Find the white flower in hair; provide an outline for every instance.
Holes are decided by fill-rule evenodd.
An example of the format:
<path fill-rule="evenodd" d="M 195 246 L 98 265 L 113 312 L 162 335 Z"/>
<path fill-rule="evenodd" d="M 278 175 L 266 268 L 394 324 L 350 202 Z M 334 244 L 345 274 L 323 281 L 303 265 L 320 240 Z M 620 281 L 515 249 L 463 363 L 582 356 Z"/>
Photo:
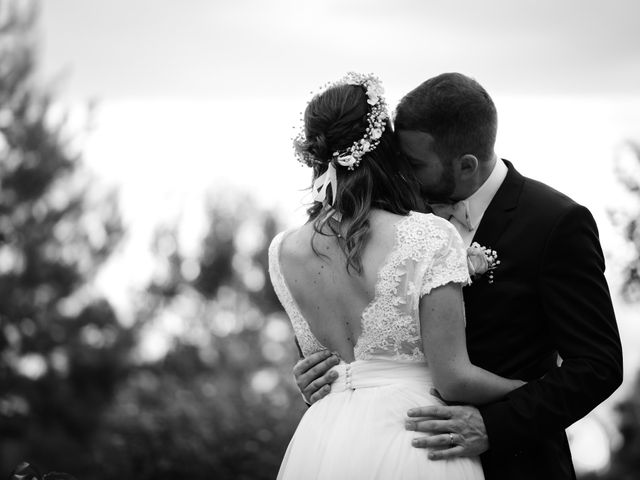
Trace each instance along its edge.
<path fill-rule="evenodd" d="M 341 165 L 346 167 L 349 168 L 353 168 L 353 167 L 357 162 L 356 158 L 352 155 L 342 155 L 344 156 L 339 156 L 335 157 L 337 162 Z"/>
<path fill-rule="evenodd" d="M 343 85 L 358 85 L 364 87 L 367 95 L 367 102 L 371 107 L 366 117 L 367 125 L 364 137 L 353 142 L 350 147 L 333 153 L 332 160 L 350 170 L 357 168 L 363 156 L 377 148 L 386 126 L 385 121 L 389 118 L 386 103 L 383 97 L 384 90 L 379 79 L 372 74 L 367 75 L 349 72 L 346 76 L 334 83 L 329 84 L 328 87 Z M 320 163 L 325 163 L 328 159 L 315 159 L 304 147 L 307 141 L 303 130 L 294 140 L 294 147 L 299 161 L 309 166 Z"/>
<path fill-rule="evenodd" d="M 384 90 L 380 83 L 371 82 L 367 82 L 367 88 L 368 102 L 370 105 L 374 105 L 378 103 L 379 97 L 384 94 Z"/>

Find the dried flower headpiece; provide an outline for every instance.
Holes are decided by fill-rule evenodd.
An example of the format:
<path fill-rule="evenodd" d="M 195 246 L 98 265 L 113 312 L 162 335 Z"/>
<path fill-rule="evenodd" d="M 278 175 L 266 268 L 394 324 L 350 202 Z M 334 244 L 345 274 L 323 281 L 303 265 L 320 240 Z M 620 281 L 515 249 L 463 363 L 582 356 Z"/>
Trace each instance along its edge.
<path fill-rule="evenodd" d="M 385 129 L 385 122 L 388 117 L 387 106 L 383 96 L 384 90 L 379 79 L 371 73 L 367 75 L 349 72 L 346 76 L 335 82 L 327 84 L 324 89 L 342 85 L 359 85 L 364 87 L 368 98 L 367 103 L 372 106 L 366 116 L 367 126 L 364 136 L 345 149 L 333 152 L 332 160 L 350 170 L 357 168 L 363 156 L 376 148 Z M 294 140 L 294 148 L 299 161 L 309 167 L 320 162 L 325 163 L 322 159 L 317 159 L 303 147 L 308 143 L 303 129 Z"/>
<path fill-rule="evenodd" d="M 368 103 L 371 107 L 366 116 L 367 124 L 364 136 L 345 149 L 332 152 L 332 157 L 325 172 L 315 180 L 312 189 L 313 201 L 324 203 L 327 199 L 328 186 L 331 186 L 332 195 L 328 203 L 333 206 L 337 189 L 336 163 L 350 170 L 357 168 L 365 154 L 374 150 L 378 145 L 385 129 L 388 116 L 386 101 L 383 97 L 384 90 L 379 79 L 371 73 L 367 75 L 349 72 L 346 76 L 335 82 L 325 85 L 325 89 L 342 85 L 359 85 L 365 88 Z M 302 130 L 293 141 L 294 149 L 300 162 L 310 167 L 319 164 L 325 164 L 327 159 L 318 159 L 307 150 L 308 143 L 303 126 Z M 334 216 L 339 217 L 339 213 Z"/>

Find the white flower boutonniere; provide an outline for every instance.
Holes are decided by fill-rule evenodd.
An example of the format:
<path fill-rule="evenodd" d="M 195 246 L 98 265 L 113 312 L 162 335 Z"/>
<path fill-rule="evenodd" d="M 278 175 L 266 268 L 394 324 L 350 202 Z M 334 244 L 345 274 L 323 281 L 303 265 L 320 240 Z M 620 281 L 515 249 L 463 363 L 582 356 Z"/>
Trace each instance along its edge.
<path fill-rule="evenodd" d="M 467 251 L 467 262 L 471 279 L 476 279 L 481 277 L 488 272 L 488 282 L 493 284 L 493 272 L 498 266 L 500 262 L 496 251 L 482 246 L 476 242 L 473 242 Z"/>

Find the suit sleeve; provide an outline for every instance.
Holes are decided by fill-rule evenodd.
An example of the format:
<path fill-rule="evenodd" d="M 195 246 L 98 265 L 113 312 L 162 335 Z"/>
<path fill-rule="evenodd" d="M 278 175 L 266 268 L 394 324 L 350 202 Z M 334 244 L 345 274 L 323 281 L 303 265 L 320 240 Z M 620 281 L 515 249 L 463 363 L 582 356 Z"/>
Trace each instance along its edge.
<path fill-rule="evenodd" d="M 607 284 L 604 275 L 604 257 L 600 246 L 596 224 L 589 211 L 581 206 L 575 205 L 557 221 L 547 241 L 539 268 L 538 285 L 540 300 L 549 333 L 562 360 L 561 365 L 551 370 L 544 376 L 512 392 L 503 400 L 480 408 L 487 431 L 491 452 L 516 453 L 518 448 L 530 443 L 542 442 L 546 435 L 563 430 L 585 415 L 610 395 L 622 382 L 622 353 L 618 330 Z"/>

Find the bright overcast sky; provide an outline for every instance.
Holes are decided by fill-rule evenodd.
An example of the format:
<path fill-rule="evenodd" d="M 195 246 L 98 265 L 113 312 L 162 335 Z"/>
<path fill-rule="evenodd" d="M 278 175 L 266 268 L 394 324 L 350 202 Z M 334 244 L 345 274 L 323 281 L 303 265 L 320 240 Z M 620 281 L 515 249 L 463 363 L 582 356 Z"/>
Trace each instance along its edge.
<path fill-rule="evenodd" d="M 122 183 L 125 170 L 129 186 L 137 175 L 149 175 L 151 165 L 156 179 L 166 178 L 169 189 L 179 189 L 179 183 L 209 183 L 231 177 L 236 184 L 261 192 L 269 190 L 256 179 L 270 178 L 271 170 L 279 172 L 279 190 L 295 192 L 307 181 L 306 175 L 291 164 L 290 136 L 311 90 L 350 71 L 375 72 L 384 80 L 390 105 L 423 80 L 443 71 L 461 71 L 478 79 L 494 97 L 500 111 L 499 153 L 511 159 L 527 174 L 550 174 L 542 155 L 557 169 L 560 154 L 568 174 L 580 155 L 604 168 L 618 142 L 640 133 L 640 37 L 638 1 L 532 0 L 437 1 L 415 0 L 335 0 L 315 1 L 293 0 L 42 0 L 41 72 L 44 80 L 63 75 L 61 93 L 73 103 L 97 98 L 100 102 L 96 136 L 86 155 L 102 174 Z"/>
<path fill-rule="evenodd" d="M 622 140 L 640 137 L 640 3 L 636 0 L 593 1 L 577 0 L 467 0 L 463 1 L 297 0 L 43 0 L 41 20 L 41 78 L 50 80 L 62 75 L 60 96 L 73 106 L 90 99 L 99 99 L 96 130 L 85 151 L 88 163 L 108 181 L 121 187 L 126 218 L 141 231 L 182 205 L 192 210 L 221 183 L 253 191 L 267 204 L 283 207 L 292 222 L 302 215 L 300 190 L 308 185 L 308 172 L 295 164 L 289 141 L 311 91 L 351 70 L 376 73 L 382 78 L 391 105 L 418 83 L 442 71 L 461 71 L 478 79 L 495 98 L 499 112 L 498 154 L 510 159 L 524 173 L 546 181 L 589 206 L 600 221 L 619 189 L 613 177 L 612 159 Z M 131 236 L 147 242 L 143 234 Z"/>
<path fill-rule="evenodd" d="M 40 27 L 41 79 L 61 77 L 60 96 L 73 106 L 93 98 L 100 101 L 95 131 L 84 152 L 88 163 L 107 181 L 120 187 L 124 214 L 130 228 L 128 254 L 143 266 L 125 272 L 143 282 L 152 266 L 152 258 L 145 255 L 153 225 L 185 209 L 183 234 L 194 246 L 202 229 L 202 206 L 205 197 L 226 184 L 253 191 L 265 204 L 280 207 L 293 224 L 302 217 L 300 189 L 307 186 L 308 172 L 295 164 L 291 149 L 292 130 L 312 91 L 351 70 L 376 73 L 383 79 L 390 105 L 425 79 L 444 71 L 460 71 L 478 79 L 495 98 L 499 113 L 498 154 L 512 160 L 521 172 L 549 183 L 590 207 L 601 225 L 605 251 L 618 251 L 619 238 L 606 220 L 605 209 L 617 206 L 619 189 L 613 176 L 613 157 L 624 139 L 640 139 L 640 0 L 485 0 L 481 1 L 373 0 L 43 0 Z M 124 270 L 112 270 L 111 284 L 120 284 Z"/>
<path fill-rule="evenodd" d="M 390 88 L 403 92 L 430 76 L 445 71 L 462 71 L 474 75 L 494 93 L 597 94 L 640 93 L 640 3 L 636 0 L 486 0 L 482 1 L 374 0 L 107 0 L 47 0 L 43 3 L 44 47 L 44 68 L 49 74 L 69 66 L 72 74 L 68 84 L 74 97 L 95 95 L 103 98 L 176 97 L 241 97 L 288 96 L 308 90 L 308 84 L 323 83 L 348 70 L 376 71 Z"/>
<path fill-rule="evenodd" d="M 120 187 L 125 218 L 129 224 L 129 242 L 122 259 L 114 263 L 105 280 L 122 307 L 128 299 L 115 290 L 126 280 L 142 283 L 154 265 L 147 253 L 153 226 L 184 207 L 186 224 L 181 230 L 192 244 L 202 230 L 202 206 L 205 197 L 224 183 L 255 192 L 263 203 L 280 207 L 291 222 L 302 217 L 299 190 L 307 186 L 308 173 L 295 164 L 290 145 L 293 129 L 311 91 L 351 70 L 376 73 L 383 80 L 390 105 L 422 81 L 443 71 L 460 71 L 478 79 L 494 97 L 499 113 L 498 154 L 511 159 L 522 173 L 543 180 L 591 208 L 599 222 L 605 251 L 619 253 L 620 239 L 606 219 L 605 209 L 618 206 L 620 189 L 613 176 L 613 158 L 624 139 L 640 139 L 640 0 L 469 0 L 459 1 L 393 0 L 42 0 L 41 31 L 41 79 L 63 78 L 59 95 L 72 106 L 93 98 L 100 101 L 95 131 L 84 152 L 88 163 L 106 180 Z M 640 330 L 623 305 L 617 304 L 624 340 L 633 346 L 624 352 L 637 364 Z M 615 255 L 610 255 L 610 276 L 615 283 Z"/>

